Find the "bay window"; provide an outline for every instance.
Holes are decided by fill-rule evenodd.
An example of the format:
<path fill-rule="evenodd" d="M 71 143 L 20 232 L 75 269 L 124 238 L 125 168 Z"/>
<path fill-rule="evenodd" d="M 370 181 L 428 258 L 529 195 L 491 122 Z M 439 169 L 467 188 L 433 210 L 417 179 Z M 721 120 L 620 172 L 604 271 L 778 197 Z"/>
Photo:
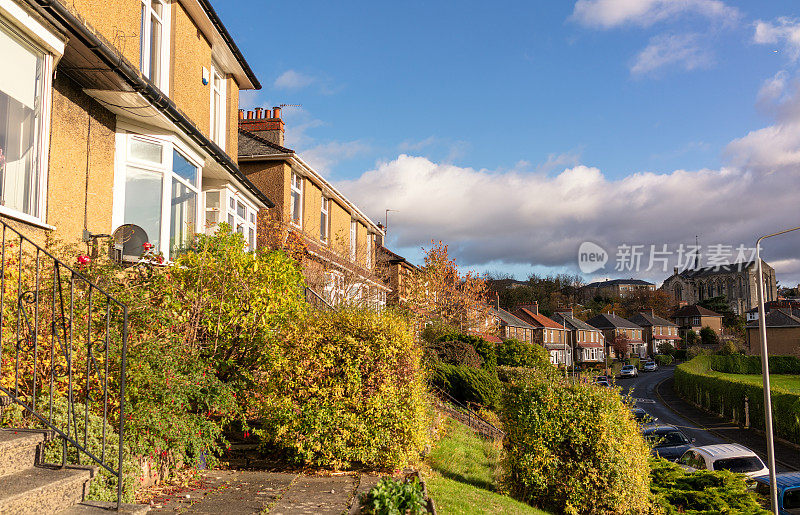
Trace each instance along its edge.
<path fill-rule="evenodd" d="M 47 126 L 49 119 L 49 95 L 52 64 L 52 56 L 43 51 L 20 32 L 13 29 L 0 18 L 0 53 L 3 57 L 4 70 L 0 75 L 0 203 L 3 213 L 22 219 L 40 220 L 43 215 L 44 189 L 47 137 Z"/>
<path fill-rule="evenodd" d="M 254 250 L 256 246 L 256 230 L 257 210 L 256 206 L 244 198 L 242 194 L 229 184 L 222 187 L 205 191 L 206 230 L 207 234 L 214 234 L 219 228 L 219 224 L 224 222 L 230 226 L 231 230 L 242 235 L 245 241 L 248 250 Z"/>
<path fill-rule="evenodd" d="M 154 84 L 166 92 L 168 65 L 168 50 L 169 46 L 168 37 L 169 32 L 166 26 L 169 22 L 168 6 L 164 0 L 141 0 L 142 4 L 140 38 L 140 68 L 143 74 Z"/>
<path fill-rule="evenodd" d="M 142 228 L 148 242 L 154 245 L 154 249 L 171 259 L 177 256 L 191 240 L 199 225 L 199 201 L 200 173 L 199 158 L 190 156 L 189 152 L 178 148 L 172 140 L 124 133 L 119 135 L 122 145 L 118 146 L 120 168 L 124 171 L 121 180 L 117 180 L 115 204 L 115 225 L 132 224 Z M 127 250 L 126 255 L 138 256 L 144 252 L 143 247 Z"/>

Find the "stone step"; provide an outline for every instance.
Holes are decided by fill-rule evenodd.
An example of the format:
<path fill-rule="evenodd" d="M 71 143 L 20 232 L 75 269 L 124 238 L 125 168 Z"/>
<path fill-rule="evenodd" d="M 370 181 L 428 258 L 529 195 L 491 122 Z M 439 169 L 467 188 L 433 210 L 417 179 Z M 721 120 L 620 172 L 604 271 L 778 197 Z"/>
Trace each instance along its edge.
<path fill-rule="evenodd" d="M 53 513 L 61 511 L 80 502 L 88 490 L 88 484 L 95 471 L 90 468 L 68 467 L 62 468 L 32 467 L 15 473 L 0 477 L 0 513 L 6 515 L 36 513 Z"/>
<path fill-rule="evenodd" d="M 45 435 L 41 432 L 28 431 L 9 429 L 2 429 L 0 432 L 0 477 L 6 476 L 32 467 L 36 464 L 37 452 L 37 446 L 45 440 Z"/>
<path fill-rule="evenodd" d="M 116 510 L 116 502 L 100 501 L 85 501 L 58 512 L 61 515 L 82 515 L 86 514 L 107 515 L 111 512 L 115 514 L 132 515 L 141 515 L 147 513 L 150 509 L 149 505 L 129 504 L 122 504 L 119 511 Z"/>

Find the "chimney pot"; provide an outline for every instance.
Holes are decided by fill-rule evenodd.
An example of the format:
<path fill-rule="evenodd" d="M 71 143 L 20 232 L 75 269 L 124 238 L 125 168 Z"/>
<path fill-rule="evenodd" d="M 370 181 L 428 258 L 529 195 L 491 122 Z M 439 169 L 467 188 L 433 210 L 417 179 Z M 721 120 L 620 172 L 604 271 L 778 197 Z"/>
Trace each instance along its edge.
<path fill-rule="evenodd" d="M 247 119 L 249 120 L 253 119 L 253 111 L 247 111 Z"/>
<path fill-rule="evenodd" d="M 265 109 L 264 112 L 264 118 L 267 119 L 272 118 L 272 114 L 270 109 Z"/>
<path fill-rule="evenodd" d="M 276 107 L 273 108 L 273 117 L 276 118 L 280 118 L 281 116 L 281 108 L 276 106 Z"/>
<path fill-rule="evenodd" d="M 263 109 L 260 107 L 256 107 L 255 110 L 255 119 L 261 119 Z"/>
<path fill-rule="evenodd" d="M 240 109 L 238 111 L 238 116 L 239 120 L 243 120 L 244 118 L 244 110 Z"/>

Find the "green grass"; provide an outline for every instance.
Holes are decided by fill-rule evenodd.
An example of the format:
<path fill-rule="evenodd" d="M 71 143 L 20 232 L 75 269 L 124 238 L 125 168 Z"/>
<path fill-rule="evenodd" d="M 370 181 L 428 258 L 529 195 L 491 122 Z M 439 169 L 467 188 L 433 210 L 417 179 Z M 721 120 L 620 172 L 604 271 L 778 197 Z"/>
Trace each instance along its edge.
<path fill-rule="evenodd" d="M 780 389 L 794 393 L 800 393 L 800 376 L 788 374 L 770 374 L 770 382 L 771 390 Z M 736 374 L 724 373 L 713 371 L 708 371 L 707 375 L 721 378 L 727 380 L 744 382 L 759 386 L 763 385 L 763 380 L 761 375 L 743 374 Z"/>
<path fill-rule="evenodd" d="M 546 513 L 497 492 L 498 488 L 499 466 L 501 443 L 482 439 L 469 429 L 462 425 L 450 420 L 445 427 L 446 434 L 436 443 L 427 461 L 431 471 L 424 480 L 439 512 L 445 514 L 523 514 L 538 515 Z"/>

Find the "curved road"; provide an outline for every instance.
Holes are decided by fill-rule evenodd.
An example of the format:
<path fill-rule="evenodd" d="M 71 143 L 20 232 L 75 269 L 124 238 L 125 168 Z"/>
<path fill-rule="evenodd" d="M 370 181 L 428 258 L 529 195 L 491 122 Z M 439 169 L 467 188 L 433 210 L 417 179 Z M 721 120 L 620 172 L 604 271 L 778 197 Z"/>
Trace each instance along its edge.
<path fill-rule="evenodd" d="M 623 393 L 628 394 L 636 400 L 636 404 L 661 423 L 673 425 L 681 429 L 687 437 L 695 439 L 695 445 L 699 446 L 726 443 L 731 443 L 732 441 L 713 433 L 676 413 L 662 402 L 656 392 L 656 386 L 673 375 L 675 367 L 666 367 L 653 372 L 640 372 L 639 377 L 630 379 L 617 379 L 616 384 L 622 388 Z M 788 461 L 796 464 L 796 456 L 791 456 L 791 460 L 782 460 L 782 454 L 798 454 L 798 451 L 782 446 L 776 446 L 777 471 L 782 472 L 797 469 L 797 465 L 790 467 Z M 766 462 L 766 456 L 764 450 L 766 446 L 763 442 L 763 438 L 759 437 L 760 443 L 757 447 L 753 445 L 748 445 Z M 661 391 L 666 396 L 666 392 Z"/>

